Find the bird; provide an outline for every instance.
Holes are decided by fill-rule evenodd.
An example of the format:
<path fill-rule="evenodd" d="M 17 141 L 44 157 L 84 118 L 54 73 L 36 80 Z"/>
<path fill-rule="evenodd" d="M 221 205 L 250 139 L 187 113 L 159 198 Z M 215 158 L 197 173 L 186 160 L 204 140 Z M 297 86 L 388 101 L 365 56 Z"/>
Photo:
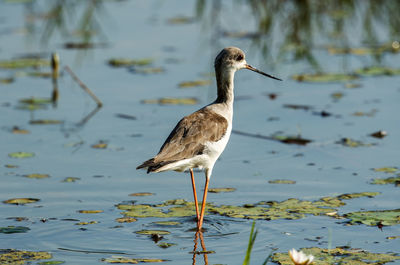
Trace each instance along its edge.
<path fill-rule="evenodd" d="M 204 218 L 204 214 L 209 184 L 214 165 L 226 146 L 230 137 L 232 129 L 234 94 L 234 76 L 236 71 L 242 69 L 247 69 L 273 79 L 281 81 L 281 79 L 260 71 L 247 63 L 245 57 L 245 53 L 240 49 L 236 47 L 225 47 L 215 58 L 214 65 L 216 77 L 217 91 L 217 96 L 216 100 L 191 114 L 182 118 L 171 132 L 159 150 L 158 154 L 139 165 L 136 169 L 147 169 L 147 173 L 155 172 L 172 171 L 182 172 L 189 171 L 191 178 L 194 200 L 196 211 L 197 229 L 201 231 Z M 202 204 L 199 212 L 196 188 L 193 170 L 196 168 L 204 171 L 205 175 L 205 181 Z"/>

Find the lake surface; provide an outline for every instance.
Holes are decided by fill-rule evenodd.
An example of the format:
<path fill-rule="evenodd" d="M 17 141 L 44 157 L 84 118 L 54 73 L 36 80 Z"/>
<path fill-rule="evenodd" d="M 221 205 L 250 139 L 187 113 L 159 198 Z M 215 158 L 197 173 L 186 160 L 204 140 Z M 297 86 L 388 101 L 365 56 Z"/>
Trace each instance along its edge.
<path fill-rule="evenodd" d="M 58 80 L 59 97 L 56 106 L 46 103 L 42 109 L 32 111 L 21 108 L 20 99 L 52 97 L 52 82 L 50 78 L 35 77 L 28 74 L 38 69 L 0 69 L 0 79 L 14 78 L 12 83 L 0 85 L 0 201 L 14 198 L 37 198 L 41 201 L 24 205 L 0 204 L 0 227 L 23 226 L 31 229 L 24 233 L 0 233 L 0 248 L 50 252 L 55 260 L 71 264 L 106 264 L 102 259 L 118 256 L 169 260 L 164 264 L 192 264 L 195 222 L 193 217 L 159 218 L 141 218 L 131 223 L 118 223 L 115 219 L 123 216 L 116 206 L 121 203 L 158 204 L 171 199 L 193 200 L 189 173 L 168 172 L 148 175 L 135 169 L 140 163 L 156 154 L 163 142 L 180 118 L 215 100 L 216 88 L 213 73 L 213 59 L 224 46 L 236 46 L 245 51 L 247 62 L 259 69 L 283 79 L 281 83 L 246 70 L 236 72 L 235 81 L 234 130 L 254 135 L 300 136 L 313 141 L 305 145 L 291 144 L 233 133 L 226 149 L 214 168 L 210 188 L 233 187 L 235 192 L 210 193 L 207 201 L 215 205 L 237 205 L 253 204 L 263 201 L 282 201 L 292 198 L 313 201 L 346 193 L 373 192 L 382 193 L 372 198 L 363 197 L 346 201 L 346 205 L 338 208 L 339 216 L 349 212 L 400 209 L 399 188 L 394 185 L 371 185 L 372 179 L 389 177 L 400 173 L 375 172 L 374 168 L 399 167 L 400 134 L 399 125 L 400 75 L 358 76 L 356 80 L 325 82 L 299 82 L 291 78 L 294 74 L 313 73 L 351 73 L 363 67 L 382 66 L 399 70 L 400 55 L 397 51 L 377 54 L 331 54 L 326 47 L 346 43 L 350 47 L 374 47 L 393 42 L 394 51 L 399 37 L 390 32 L 390 25 L 372 19 L 376 35 L 366 41 L 362 13 L 369 5 L 356 1 L 355 19 L 340 33 L 347 36 L 346 42 L 334 35 L 334 23 L 327 20 L 326 34 L 314 24 L 298 32 L 300 43 L 292 41 L 296 34 L 290 34 L 291 23 L 276 12 L 268 35 L 263 31 L 263 12 L 257 13 L 257 7 L 245 1 L 154 1 L 31 1 L 4 1 L 0 3 L 0 61 L 41 54 L 47 60 L 54 51 L 59 54 L 62 73 Z M 399 225 L 384 226 L 346 225 L 346 219 L 308 215 L 298 220 L 256 220 L 258 233 L 251 259 L 251 264 L 261 264 L 271 252 L 287 252 L 290 248 L 347 246 L 377 253 L 399 253 L 399 239 L 387 239 L 400 234 Z M 210 253 L 196 255 L 197 264 L 240 264 L 245 256 L 252 220 L 211 214 L 205 217 L 204 245 Z M 111 58 L 152 59 L 150 66 L 126 67 L 112 67 L 107 63 Z M 175 244 L 168 248 L 161 248 L 148 236 L 134 233 L 145 229 L 169 230 L 162 241 Z M 104 105 L 94 113 L 96 105 L 64 69 L 68 65 L 86 86 L 90 88 Z M 142 101 L 162 98 L 196 98 L 197 104 L 181 105 L 146 104 Z M 208 85 L 180 88 L 180 82 L 210 79 Z M 341 144 L 343 138 L 362 142 L 365 146 L 351 147 Z M 13 158 L 8 155 L 15 152 L 30 152 L 36 154 L 30 158 Z M 167 227 L 153 224 L 164 220 L 180 222 L 177 226 Z M 60 124 L 32 124 L 31 120 L 59 120 Z M 202 193 L 203 173 L 195 172 L 198 189 Z M 278 179 L 294 180 L 296 184 L 273 184 L 268 181 Z M 381 139 L 368 136 L 381 129 L 389 134 Z M 151 191 L 152 196 L 133 197 L 128 194 Z M 13 133 L 13 127 L 29 130 L 28 134 Z M 48 174 L 47 178 L 26 178 L 30 174 Z M 81 210 L 103 210 L 95 214 L 78 213 Z M 80 43 L 91 43 L 93 47 L 70 47 Z M 107 143 L 106 148 L 92 148 L 99 143 Z M 64 182 L 67 177 L 79 178 L 72 182 Z M 81 225 L 75 223 L 91 221 L 98 223 Z M 19 222 L 9 217 L 27 217 Z"/>

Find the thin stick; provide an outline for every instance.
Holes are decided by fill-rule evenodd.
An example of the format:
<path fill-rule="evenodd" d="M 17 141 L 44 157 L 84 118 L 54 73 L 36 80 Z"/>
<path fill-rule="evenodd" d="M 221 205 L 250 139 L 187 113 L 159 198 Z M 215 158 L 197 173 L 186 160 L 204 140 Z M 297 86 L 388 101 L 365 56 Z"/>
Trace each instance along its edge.
<path fill-rule="evenodd" d="M 83 90 L 91 96 L 97 104 L 99 108 L 100 107 L 102 106 L 102 103 L 90 89 L 77 77 L 69 67 L 70 66 L 65 66 L 64 68 L 71 76 L 80 86 Z"/>

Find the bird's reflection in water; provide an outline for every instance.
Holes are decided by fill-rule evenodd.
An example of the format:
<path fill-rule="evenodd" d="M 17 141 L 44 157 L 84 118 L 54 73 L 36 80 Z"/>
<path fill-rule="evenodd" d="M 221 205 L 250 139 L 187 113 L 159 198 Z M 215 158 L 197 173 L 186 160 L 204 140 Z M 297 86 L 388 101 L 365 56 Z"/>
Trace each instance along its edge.
<path fill-rule="evenodd" d="M 213 253 L 212 251 L 207 251 L 204 241 L 203 233 L 201 231 L 197 231 L 195 235 L 193 253 L 192 261 L 192 265 L 195 265 L 196 263 L 196 256 L 201 255 L 203 255 L 204 265 L 208 265 L 208 254 Z M 197 250 L 199 240 L 200 238 L 200 244 L 202 248 L 202 250 Z"/>

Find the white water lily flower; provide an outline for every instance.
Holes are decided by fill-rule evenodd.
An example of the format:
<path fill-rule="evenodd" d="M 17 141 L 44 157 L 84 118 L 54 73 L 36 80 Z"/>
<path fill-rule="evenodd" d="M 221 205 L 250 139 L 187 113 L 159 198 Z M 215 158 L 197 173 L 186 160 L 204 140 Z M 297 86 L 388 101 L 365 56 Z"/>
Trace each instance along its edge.
<path fill-rule="evenodd" d="M 299 252 L 294 249 L 292 249 L 289 251 L 289 255 L 291 259 L 295 265 L 307 265 L 311 264 L 314 259 L 314 256 L 312 255 L 307 255 L 301 251 L 299 251 Z"/>

